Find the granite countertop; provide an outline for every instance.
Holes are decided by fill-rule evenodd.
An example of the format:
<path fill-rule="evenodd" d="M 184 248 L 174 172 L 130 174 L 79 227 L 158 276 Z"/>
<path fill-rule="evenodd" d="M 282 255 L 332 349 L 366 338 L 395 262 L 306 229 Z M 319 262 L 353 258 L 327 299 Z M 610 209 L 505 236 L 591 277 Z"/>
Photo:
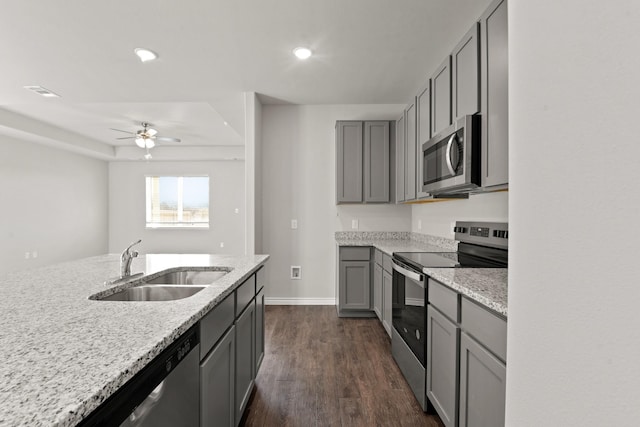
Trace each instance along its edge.
<path fill-rule="evenodd" d="M 74 426 L 88 415 L 178 337 L 196 323 L 212 308 L 269 259 L 267 255 L 244 256 L 190 255 L 160 254 L 142 256 L 133 260 L 132 273 L 144 271 L 145 276 L 176 267 L 229 267 L 233 269 L 213 285 L 190 297 L 181 300 L 161 302 L 127 302 L 90 300 L 89 296 L 106 291 L 104 281 L 119 274 L 119 254 L 108 254 L 0 276 L 0 363 L 0 426 Z"/>
<path fill-rule="evenodd" d="M 508 292 L 507 269 L 497 268 L 427 268 L 425 274 L 473 300 L 506 317 Z M 457 250 L 457 242 L 448 239 L 416 233 L 400 232 L 336 232 L 336 241 L 339 246 L 372 246 L 391 256 L 395 252 L 451 252 Z"/>

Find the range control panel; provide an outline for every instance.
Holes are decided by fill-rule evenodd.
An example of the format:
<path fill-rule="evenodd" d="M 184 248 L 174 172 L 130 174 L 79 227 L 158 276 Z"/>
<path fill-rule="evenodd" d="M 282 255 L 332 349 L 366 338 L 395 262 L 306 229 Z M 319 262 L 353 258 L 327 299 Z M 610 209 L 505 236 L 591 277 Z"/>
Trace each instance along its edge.
<path fill-rule="evenodd" d="M 508 249 L 508 223 L 482 222 L 475 222 L 457 221 L 453 230 L 455 234 L 455 239 L 461 242 L 467 243 L 471 243 L 504 249 Z"/>

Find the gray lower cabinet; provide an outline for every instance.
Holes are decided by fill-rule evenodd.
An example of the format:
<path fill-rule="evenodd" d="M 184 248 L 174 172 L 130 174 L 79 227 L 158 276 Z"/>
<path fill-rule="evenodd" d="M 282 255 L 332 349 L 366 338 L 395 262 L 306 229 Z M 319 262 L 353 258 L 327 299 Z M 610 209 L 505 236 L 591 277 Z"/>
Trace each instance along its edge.
<path fill-rule="evenodd" d="M 235 326 L 231 327 L 224 336 L 201 362 L 200 369 L 200 393 L 201 403 L 200 426 L 205 427 L 234 427 L 235 413 L 234 401 L 235 373 Z"/>
<path fill-rule="evenodd" d="M 505 425 L 505 409 L 506 365 L 467 334 L 462 332 L 460 342 L 460 397 L 459 426 L 464 427 L 499 427 Z"/>
<path fill-rule="evenodd" d="M 373 267 L 373 293 L 374 311 L 381 322 L 383 319 L 383 271 L 382 266 L 377 263 L 375 263 Z"/>
<path fill-rule="evenodd" d="M 236 319 L 235 333 L 236 337 L 235 360 L 235 424 L 238 425 L 249 400 L 254 385 L 255 371 L 255 361 L 254 363 L 255 345 L 256 309 L 253 301 L 247 307 L 243 313 Z"/>
<path fill-rule="evenodd" d="M 482 139 L 481 160 L 482 175 L 481 182 L 483 187 L 487 187 L 508 184 L 508 39 L 507 0 L 496 0 L 489 7 L 480 20 L 481 62 L 481 96 L 482 102 L 481 116 Z"/>
<path fill-rule="evenodd" d="M 255 355 L 254 359 L 256 364 L 255 369 L 256 377 L 264 357 L 265 351 L 265 308 L 264 297 L 265 299 L 264 287 L 257 292 L 255 301 L 256 305 L 256 309 L 255 346 Z"/>
<path fill-rule="evenodd" d="M 458 344 L 460 329 L 457 324 L 447 318 L 431 305 L 429 305 L 427 311 L 427 397 L 436 410 L 445 426 L 452 427 L 457 426 L 458 404 Z"/>
<path fill-rule="evenodd" d="M 371 310 L 370 285 L 370 261 L 340 261 L 340 293 L 339 308 L 342 310 Z"/>
<path fill-rule="evenodd" d="M 382 293 L 383 297 L 382 310 L 382 323 L 384 328 L 389 336 L 391 338 L 392 324 L 392 307 L 394 302 L 392 296 L 392 273 L 383 268 L 382 275 Z"/>

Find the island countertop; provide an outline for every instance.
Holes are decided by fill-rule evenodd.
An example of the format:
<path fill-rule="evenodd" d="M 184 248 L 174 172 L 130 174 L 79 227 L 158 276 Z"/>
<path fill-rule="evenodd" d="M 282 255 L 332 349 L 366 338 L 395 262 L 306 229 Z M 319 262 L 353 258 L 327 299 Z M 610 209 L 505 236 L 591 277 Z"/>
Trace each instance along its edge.
<path fill-rule="evenodd" d="M 175 301 L 127 302 L 89 300 L 90 296 L 107 290 L 104 281 L 119 274 L 119 254 L 108 254 L 0 276 L 0 422 L 0 426 L 74 426 L 83 419 L 221 301 L 268 260 L 268 255 L 234 256 L 199 254 L 152 254 L 133 259 L 132 273 L 142 272 L 146 275 L 177 267 L 231 267 L 231 271 L 211 285 L 191 297 Z"/>

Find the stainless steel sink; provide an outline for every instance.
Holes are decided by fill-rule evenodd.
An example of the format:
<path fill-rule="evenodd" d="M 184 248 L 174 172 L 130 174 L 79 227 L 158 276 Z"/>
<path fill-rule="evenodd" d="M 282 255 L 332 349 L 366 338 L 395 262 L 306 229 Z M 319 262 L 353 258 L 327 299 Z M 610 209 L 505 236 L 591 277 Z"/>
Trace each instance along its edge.
<path fill-rule="evenodd" d="M 142 281 L 146 284 L 151 285 L 161 284 L 178 285 L 209 285 L 229 273 L 226 271 L 220 270 L 212 271 L 181 270 L 183 271 L 170 272 L 148 280 L 143 279 Z"/>
<path fill-rule="evenodd" d="M 182 285 L 171 286 L 173 285 L 142 285 L 125 289 L 109 296 L 98 298 L 99 300 L 108 301 L 167 301 L 183 299 L 193 295 L 208 287 L 206 286 Z"/>

